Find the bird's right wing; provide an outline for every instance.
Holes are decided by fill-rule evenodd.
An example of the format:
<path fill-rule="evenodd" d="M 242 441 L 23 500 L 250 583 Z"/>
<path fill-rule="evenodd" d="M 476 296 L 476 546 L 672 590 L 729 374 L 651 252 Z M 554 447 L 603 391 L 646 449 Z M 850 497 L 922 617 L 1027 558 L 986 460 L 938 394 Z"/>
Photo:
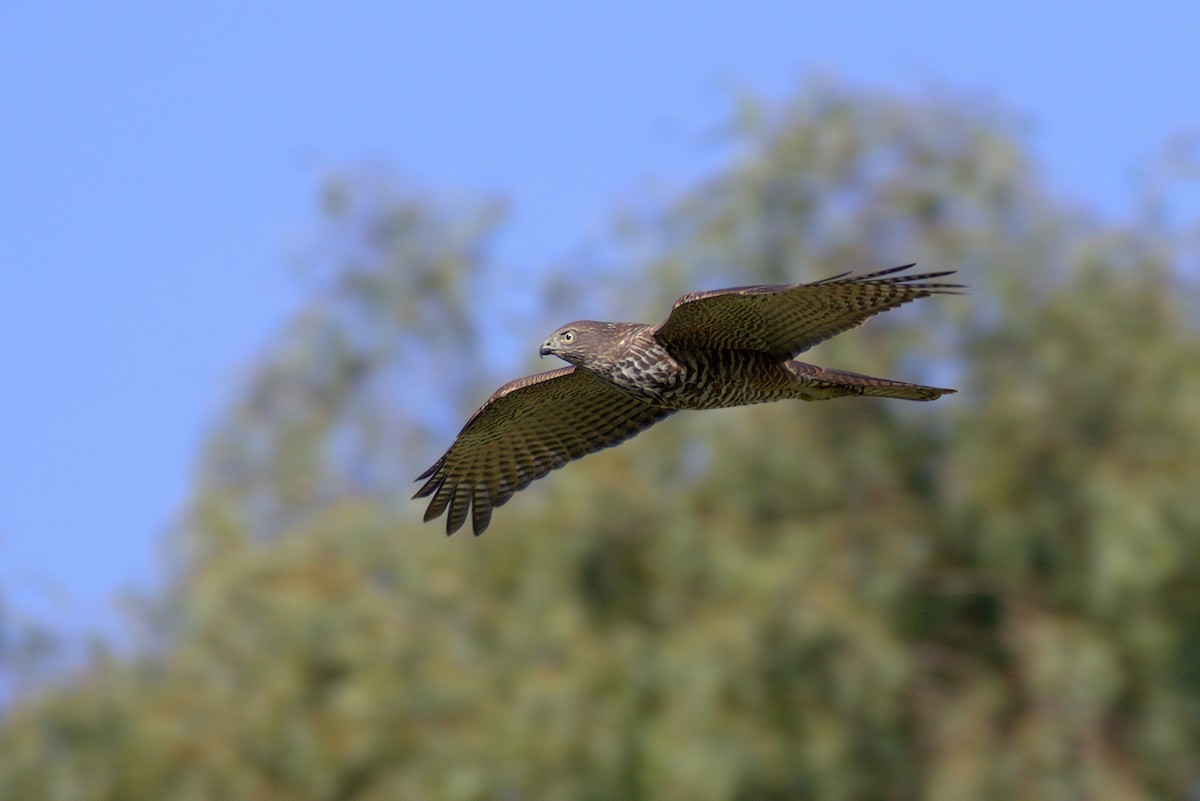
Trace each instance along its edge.
<path fill-rule="evenodd" d="M 791 358 L 825 339 L 861 324 L 871 316 L 933 294 L 954 294 L 962 285 L 932 281 L 954 273 L 947 271 L 919 274 L 901 274 L 915 265 L 910 264 L 865 275 L 844 274 L 805 284 L 750 286 L 685 294 L 676 301 L 669 316 L 655 331 L 656 339 L 669 348 L 731 349 L 761 351 L 780 359 Z"/>
<path fill-rule="evenodd" d="M 470 510 L 474 532 L 478 537 L 489 524 L 492 510 L 536 479 L 574 459 L 624 441 L 672 413 L 622 392 L 586 371 L 567 367 L 518 379 L 501 387 L 473 414 L 447 452 L 416 480 L 428 479 L 413 498 L 434 495 L 424 516 L 426 522 L 449 510 L 446 531 L 450 535 L 463 525 Z"/>

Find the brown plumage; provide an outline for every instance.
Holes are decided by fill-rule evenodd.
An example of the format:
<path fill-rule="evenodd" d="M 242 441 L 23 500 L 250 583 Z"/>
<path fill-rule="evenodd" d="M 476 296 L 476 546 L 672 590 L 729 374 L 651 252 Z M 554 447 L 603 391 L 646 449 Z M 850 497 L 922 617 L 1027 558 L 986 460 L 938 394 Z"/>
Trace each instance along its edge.
<path fill-rule="evenodd" d="M 930 282 L 953 273 L 900 274 L 912 264 L 860 276 L 844 274 L 807 284 L 754 286 L 685 294 L 674 305 L 667 319 L 658 325 L 580 321 L 559 328 L 542 346 L 541 355 L 558 355 L 572 366 L 518 379 L 500 388 L 472 415 L 448 451 L 417 479 L 426 481 L 413 497 L 433 496 L 424 517 L 427 522 L 448 510 L 446 533 L 457 531 L 470 515 L 476 536 L 488 526 L 492 511 L 534 480 L 574 459 L 621 442 L 676 411 L 736 406 L 785 399 L 820 400 L 856 394 L 927 401 L 955 391 L 838 371 L 792 360 L 795 355 L 882 312 L 931 294 L 954 294 L 962 285 Z"/>

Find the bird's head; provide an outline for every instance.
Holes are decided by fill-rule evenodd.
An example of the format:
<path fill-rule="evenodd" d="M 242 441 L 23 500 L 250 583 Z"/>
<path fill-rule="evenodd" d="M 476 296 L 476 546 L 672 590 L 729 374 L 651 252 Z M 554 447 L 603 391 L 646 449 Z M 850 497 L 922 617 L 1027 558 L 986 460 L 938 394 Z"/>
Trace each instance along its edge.
<path fill-rule="evenodd" d="M 561 327 L 545 340 L 540 350 L 540 356 L 554 355 L 571 363 L 576 363 L 588 353 L 588 339 L 592 324 L 586 321 L 578 321 Z"/>
<path fill-rule="evenodd" d="M 614 360 L 625 348 L 630 337 L 648 326 L 642 324 L 589 321 L 577 321 L 560 327 L 544 342 L 540 350 L 540 356 L 554 355 L 576 366 L 602 375 L 614 369 Z"/>

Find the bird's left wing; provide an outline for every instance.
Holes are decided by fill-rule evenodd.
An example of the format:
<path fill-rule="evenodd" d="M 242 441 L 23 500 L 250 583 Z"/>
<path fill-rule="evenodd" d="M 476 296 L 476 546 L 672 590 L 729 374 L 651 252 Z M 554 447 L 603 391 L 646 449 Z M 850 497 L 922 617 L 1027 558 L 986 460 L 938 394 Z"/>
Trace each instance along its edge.
<path fill-rule="evenodd" d="M 428 521 L 449 510 L 446 529 L 450 535 L 464 524 L 470 510 L 474 534 L 478 536 L 489 524 L 492 510 L 536 479 L 574 459 L 624 441 L 672 413 L 624 393 L 586 371 L 568 367 L 521 378 L 504 385 L 473 414 L 447 452 L 416 480 L 428 479 L 413 497 L 433 496 L 423 518 Z"/>
<path fill-rule="evenodd" d="M 871 316 L 932 294 L 953 294 L 962 285 L 931 282 L 954 272 L 950 271 L 907 275 L 899 274 L 915 265 L 910 264 L 861 276 L 840 275 L 806 284 L 752 286 L 685 294 L 675 303 L 669 316 L 655 331 L 656 338 L 666 347 L 750 350 L 764 352 L 780 359 L 791 358 L 830 337 L 861 324 Z"/>

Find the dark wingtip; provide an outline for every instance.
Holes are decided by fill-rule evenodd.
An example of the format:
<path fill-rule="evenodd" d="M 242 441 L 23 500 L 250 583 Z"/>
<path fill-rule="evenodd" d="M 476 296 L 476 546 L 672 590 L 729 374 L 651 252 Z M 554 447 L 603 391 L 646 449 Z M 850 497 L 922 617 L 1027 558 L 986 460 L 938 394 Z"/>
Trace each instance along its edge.
<path fill-rule="evenodd" d="M 448 537 L 458 531 L 463 526 L 466 521 L 466 515 L 463 513 L 456 514 L 453 508 L 447 510 L 447 515 L 446 532 Z"/>
<path fill-rule="evenodd" d="M 883 276 L 891 275 L 908 270 L 916 266 L 917 262 L 913 262 L 862 275 L 855 275 L 852 280 L 857 280 L 876 279 Z"/>
<path fill-rule="evenodd" d="M 436 476 L 437 471 L 441 468 L 445 461 L 445 457 L 443 457 L 413 481 L 419 481 L 428 479 L 424 485 L 412 496 L 414 499 L 427 496 L 433 493 L 442 483 L 442 478 Z"/>
<path fill-rule="evenodd" d="M 875 280 L 885 276 L 904 271 L 916 266 L 917 262 L 913 262 L 895 267 L 873 272 L 862 274 L 854 274 L 850 271 L 843 272 L 836 275 L 828 276 L 812 283 L 816 285 L 839 282 L 845 279 L 849 282 L 854 282 L 870 280 Z"/>
<path fill-rule="evenodd" d="M 846 277 L 852 274 L 848 271 L 834 275 L 828 276 L 811 283 L 818 284 L 830 283 Z"/>
<path fill-rule="evenodd" d="M 444 462 L 444 458 L 439 460 L 417 477 L 413 481 L 420 481 L 429 478 L 441 465 Z"/>

